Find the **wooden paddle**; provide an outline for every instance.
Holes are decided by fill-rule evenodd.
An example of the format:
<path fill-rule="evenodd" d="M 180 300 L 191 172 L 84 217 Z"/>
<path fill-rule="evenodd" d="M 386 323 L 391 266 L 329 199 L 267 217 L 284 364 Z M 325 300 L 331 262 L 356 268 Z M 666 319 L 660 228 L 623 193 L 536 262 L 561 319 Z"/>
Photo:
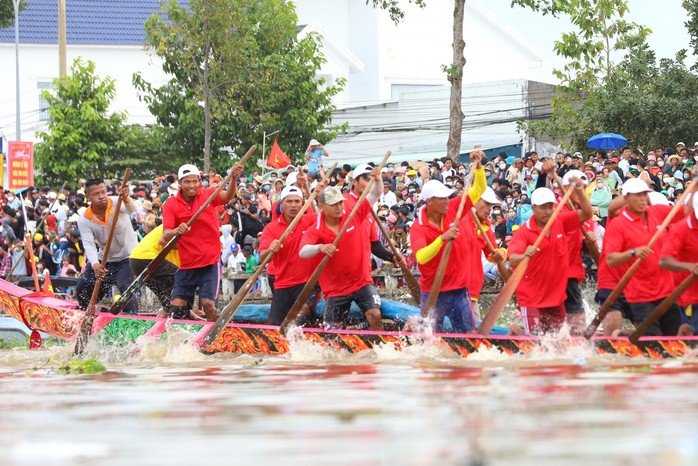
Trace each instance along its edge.
<path fill-rule="evenodd" d="M 22 203 L 22 208 L 24 217 L 25 225 L 25 229 L 28 233 L 28 221 L 24 204 L 24 199 L 20 192 L 19 196 Z M 35 226 L 35 232 L 40 230 L 47 216 L 44 216 L 39 223 Z M 49 207 L 48 211 L 49 215 L 58 199 L 57 196 Z M 18 262 L 13 265 L 13 266 L 8 276 L 12 276 L 16 267 L 20 263 Z M 63 190 L 68 182 L 64 182 L 59 192 Z M 29 241 L 23 250 L 23 254 L 29 246 L 30 243 Z"/>
<path fill-rule="evenodd" d="M 324 269 L 331 258 L 326 254 L 304 287 L 280 326 L 280 330 L 283 334 L 295 319 L 312 292 L 313 289 Z M 367 185 L 344 223 L 338 232 L 335 239 L 332 244 L 336 247 L 344 234 L 351 224 L 353 219 L 373 186 L 375 180 L 372 176 Z M 391 154 L 389 150 L 385 155 L 378 167 L 380 169 L 384 166 Z"/>
<path fill-rule="evenodd" d="M 443 279 L 445 275 L 453 245 L 453 240 L 447 241 L 442 254 L 436 274 L 431 286 L 431 290 L 426 304 L 424 308 L 424 315 L 427 320 L 431 318 L 435 310 Z M 453 224 L 454 228 L 459 226 L 463 211 L 468 199 L 468 192 L 472 184 L 475 173 L 475 168 L 476 164 L 472 163 L 470 167 L 470 172 L 466 183 L 461 194 L 461 199 L 459 205 Z"/>
<path fill-rule="evenodd" d="M 25 226 L 25 237 L 26 245 L 23 251 L 23 256 L 25 251 L 28 249 L 30 256 L 29 260 L 32 272 L 33 280 L 34 280 L 35 290 L 37 293 L 41 291 L 39 284 L 38 276 L 33 248 L 32 239 L 32 235 L 29 230 L 28 225 L 28 220 L 27 216 L 26 207 L 24 204 L 24 199 L 20 192 L 20 199 L 24 218 Z"/>
<path fill-rule="evenodd" d="M 690 273 L 673 292 L 658 305 L 647 318 L 646 318 L 638 325 L 633 333 L 629 336 L 629 340 L 636 345 L 639 343 L 639 338 L 645 334 L 649 328 L 653 326 L 672 306 L 678 299 L 692 284 L 698 276 L 694 273 Z M 698 312 L 697 308 L 694 312 Z"/>
<path fill-rule="evenodd" d="M 580 229 L 582 233 L 582 237 L 585 244 L 590 257 L 593 259 L 594 263 L 598 266 L 600 254 L 596 240 L 588 238 L 586 234 L 588 232 L 584 229 L 584 225 L 580 225 Z M 557 183 L 564 195 L 567 189 L 563 184 L 556 172 L 554 170 L 551 172 L 556 183 Z M 567 203 L 570 209 L 577 210 L 573 203 L 571 199 L 568 199 Z"/>
<path fill-rule="evenodd" d="M 98 276 L 95 272 L 95 283 L 89 304 L 81 323 L 74 351 L 74 355 L 81 355 L 84 351 L 86 345 L 91 332 L 92 326 L 95 316 L 96 303 L 100 292 L 103 276 Z M 108 236 L 103 252 L 103 256 L 100 264 L 106 269 L 110 249 L 118 219 L 122 202 L 122 198 L 119 194 L 116 204 L 113 217 Z M 131 172 L 130 168 L 126 168 L 122 184 L 122 188 L 127 185 Z M 110 220 L 106 213 L 106 221 Z"/>
<path fill-rule="evenodd" d="M 478 333 L 485 335 L 489 334 L 510 298 L 514 293 L 517 287 L 524 275 L 530 261 L 530 257 L 526 256 L 515 268 L 509 279 L 502 289 L 487 313 L 478 329 Z M 548 233 L 557 217 L 574 190 L 569 189 L 558 204 L 533 245 L 537 249 Z M 534 217 L 531 221 L 535 221 Z"/>
<path fill-rule="evenodd" d="M 600 308 L 596 315 L 585 331 L 584 335 L 587 340 L 593 336 L 601 323 L 604 319 L 612 306 L 628 284 L 643 261 L 641 258 L 637 258 L 624 274 L 614 289 Z M 691 189 L 684 191 L 672 209 L 652 237 L 647 245 L 650 249 L 662 235 L 680 209 L 684 207 L 683 203 L 689 194 L 694 192 L 695 188 L 698 187 L 698 183 L 693 183 Z"/>
<path fill-rule="evenodd" d="M 484 239 L 490 253 L 491 254 L 495 254 L 495 249 L 485 229 L 477 215 L 475 211 L 471 209 L 470 213 L 480 233 Z M 503 260 L 499 260 L 495 263 L 497 263 L 498 271 L 500 276 L 505 283 L 511 275 L 510 271 L 507 268 Z"/>
<path fill-rule="evenodd" d="M 259 276 L 264 270 L 266 265 L 273 259 L 275 252 L 270 250 L 261 264 L 257 267 L 255 271 L 245 282 L 221 313 L 217 321 L 209 330 L 204 338 L 204 346 L 213 345 L 224 328 L 232 319 L 242 303 L 252 289 Z M 312 192 L 307 200 L 279 239 L 279 243 L 283 243 L 286 239 L 294 230 L 309 207 L 313 205 L 315 199 L 318 193 L 317 189 Z M 335 162 L 327 173 L 327 177 L 333 172 L 338 162 Z"/>
<path fill-rule="evenodd" d="M 158 254 L 147 266 L 121 296 L 119 300 L 114 303 L 108 311 L 113 314 L 119 314 L 128 303 L 134 298 L 136 294 L 146 282 L 153 274 L 169 253 L 174 249 L 182 235 L 177 233 L 172 237 Z M 187 222 L 187 226 L 191 227 L 204 210 L 208 207 L 224 188 L 226 184 L 230 183 L 235 175 L 231 169 L 227 177 L 219 184 L 215 190 Z M 256 145 L 253 145 L 242 158 L 239 163 L 243 165 L 256 150 Z"/>
<path fill-rule="evenodd" d="M 420 303 L 421 290 L 418 282 L 407 265 L 402 261 L 396 262 L 400 267 L 404 276 L 413 299 L 418 306 Z M 375 211 L 371 209 L 371 212 L 377 225 L 386 239 L 394 256 L 398 258 L 399 252 L 393 243 L 389 238 L 387 229 L 380 219 Z"/>

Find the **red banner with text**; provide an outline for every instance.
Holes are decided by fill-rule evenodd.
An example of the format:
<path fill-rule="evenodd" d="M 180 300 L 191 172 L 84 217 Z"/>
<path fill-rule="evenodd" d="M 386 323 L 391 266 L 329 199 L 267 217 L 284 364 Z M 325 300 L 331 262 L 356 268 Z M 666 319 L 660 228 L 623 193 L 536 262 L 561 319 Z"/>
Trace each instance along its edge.
<path fill-rule="evenodd" d="M 33 142 L 9 141 L 7 154 L 8 162 L 8 189 L 15 190 L 33 186 L 34 182 L 33 151 Z"/>

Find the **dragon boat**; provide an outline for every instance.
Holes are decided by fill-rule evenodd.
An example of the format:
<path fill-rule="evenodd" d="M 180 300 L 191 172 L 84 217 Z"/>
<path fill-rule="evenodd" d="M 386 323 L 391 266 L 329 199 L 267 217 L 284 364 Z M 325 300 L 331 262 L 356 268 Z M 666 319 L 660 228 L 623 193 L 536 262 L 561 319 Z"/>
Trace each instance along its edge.
<path fill-rule="evenodd" d="M 97 312 L 91 334 L 103 343 L 120 345 L 134 343 L 140 337 L 165 338 L 168 331 L 179 330 L 191 333 L 190 342 L 206 353 L 222 352 L 273 355 L 281 355 L 290 351 L 292 342 L 275 327 L 257 323 L 231 322 L 222 332 L 214 344 L 203 346 L 203 339 L 212 324 L 207 322 L 167 319 L 148 316 Z M 476 334 L 429 334 L 392 331 L 340 330 L 327 330 L 315 328 L 296 329 L 292 336 L 323 346 L 354 353 L 389 344 L 399 350 L 414 344 L 434 344 L 462 358 L 482 350 L 493 350 L 512 355 L 542 350 L 543 343 L 540 337 L 504 335 L 505 329 L 499 327 L 494 329 L 495 334 L 485 336 Z M 76 303 L 26 289 L 0 279 L 0 311 L 26 325 L 36 337 L 40 332 L 64 340 L 74 340 L 78 334 L 83 311 L 77 309 Z M 637 347 L 624 337 L 594 337 L 590 342 L 581 337 L 571 337 L 566 344 L 589 348 L 595 354 L 615 354 L 633 357 L 647 357 L 655 359 L 686 356 L 698 347 L 698 337 L 643 337 Z M 419 312 L 418 308 L 393 301 L 386 301 L 382 308 L 384 316 L 399 321 Z M 262 318 L 265 308 L 261 305 L 247 305 L 236 314 L 236 318 L 250 322 Z"/>

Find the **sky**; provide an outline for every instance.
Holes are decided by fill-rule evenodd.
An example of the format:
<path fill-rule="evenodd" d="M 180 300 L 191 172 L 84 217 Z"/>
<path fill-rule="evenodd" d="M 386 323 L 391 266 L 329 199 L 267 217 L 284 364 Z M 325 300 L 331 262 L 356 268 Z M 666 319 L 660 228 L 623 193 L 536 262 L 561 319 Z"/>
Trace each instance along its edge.
<path fill-rule="evenodd" d="M 689 47 L 689 38 L 685 31 L 686 12 L 681 5 L 681 0 L 629 0 L 629 12 L 625 18 L 653 29 L 648 42 L 658 58 L 672 58 L 678 50 Z M 525 36 L 543 52 L 547 58 L 546 62 L 554 67 L 561 67 L 564 62 L 556 56 L 553 50 L 554 41 L 559 40 L 564 31 L 571 29 L 571 23 L 566 19 L 558 19 L 551 17 L 545 17 L 539 14 L 520 7 L 511 7 L 510 0 L 470 0 L 477 1 L 509 24 L 516 28 L 518 32 Z"/>

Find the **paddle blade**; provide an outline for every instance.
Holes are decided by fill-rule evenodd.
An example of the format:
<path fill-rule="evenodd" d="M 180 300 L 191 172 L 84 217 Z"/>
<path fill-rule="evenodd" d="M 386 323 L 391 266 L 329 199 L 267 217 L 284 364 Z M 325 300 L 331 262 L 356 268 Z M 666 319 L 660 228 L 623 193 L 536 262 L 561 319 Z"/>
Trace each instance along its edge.
<path fill-rule="evenodd" d="M 39 332 L 35 329 L 33 329 L 31 333 L 29 345 L 29 349 L 39 349 L 42 347 L 43 341 L 41 336 Z"/>
<path fill-rule="evenodd" d="M 478 333 L 485 335 L 489 334 L 500 316 L 506 305 L 513 295 L 518 285 L 522 279 L 526 271 L 530 259 L 526 256 L 514 270 L 510 277 L 489 309 L 478 329 Z"/>
<path fill-rule="evenodd" d="M 217 320 L 204 337 L 204 346 L 212 345 L 216 340 L 225 327 L 232 319 L 237 310 L 248 294 L 253 287 L 260 273 L 258 272 L 249 277 L 233 298 L 222 312 Z"/>
<path fill-rule="evenodd" d="M 86 312 L 80 325 L 79 331 L 74 350 L 74 355 L 78 356 L 82 355 L 88 342 L 91 331 L 94 318 L 94 310 L 92 313 Z"/>

